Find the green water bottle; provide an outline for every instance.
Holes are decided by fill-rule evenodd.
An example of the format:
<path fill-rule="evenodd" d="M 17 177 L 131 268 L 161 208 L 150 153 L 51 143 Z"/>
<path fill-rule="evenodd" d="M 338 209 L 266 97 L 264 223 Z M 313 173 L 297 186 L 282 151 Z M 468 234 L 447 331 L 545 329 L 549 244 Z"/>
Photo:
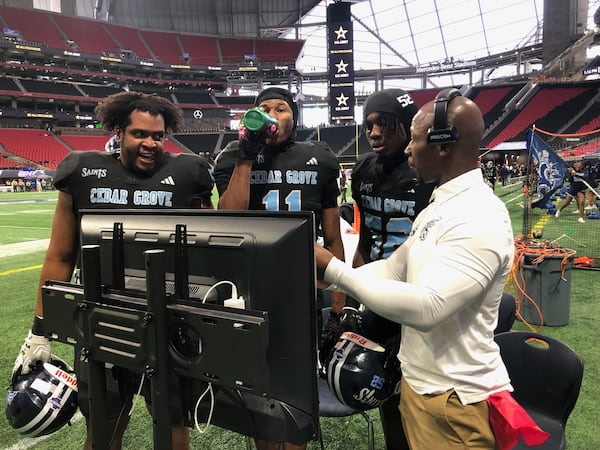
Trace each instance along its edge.
<path fill-rule="evenodd" d="M 257 133 L 265 133 L 268 135 L 272 135 L 277 131 L 278 125 L 277 120 L 269 115 L 261 108 L 256 107 L 247 111 L 242 118 L 241 122 L 249 131 Z"/>

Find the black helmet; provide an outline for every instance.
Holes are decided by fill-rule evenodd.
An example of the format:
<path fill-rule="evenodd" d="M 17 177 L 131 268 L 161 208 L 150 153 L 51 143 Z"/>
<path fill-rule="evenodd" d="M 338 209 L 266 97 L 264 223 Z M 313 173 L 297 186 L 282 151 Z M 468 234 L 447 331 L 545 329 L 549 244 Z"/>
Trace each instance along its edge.
<path fill-rule="evenodd" d="M 343 308 L 340 318 L 340 322 L 337 339 L 346 331 L 351 331 L 378 343 L 385 347 L 398 343 L 400 338 L 401 325 L 383 317 L 375 313 L 368 309 L 362 310 L 347 306 Z"/>
<path fill-rule="evenodd" d="M 49 434 L 59 429 L 71 420 L 77 409 L 77 381 L 72 369 L 66 362 L 54 357 L 50 363 L 37 362 L 34 368 L 28 373 L 24 375 L 17 374 L 13 379 L 6 400 L 6 414 L 8 421 L 12 428 L 22 435 L 32 437 Z"/>
<path fill-rule="evenodd" d="M 386 348 L 367 338 L 351 331 L 346 331 L 340 337 L 326 364 L 327 380 L 329 387 L 339 401 L 348 406 L 357 410 L 368 410 L 378 407 L 388 398 L 398 392 L 401 375 L 399 362 L 396 355 L 397 344 Z"/>

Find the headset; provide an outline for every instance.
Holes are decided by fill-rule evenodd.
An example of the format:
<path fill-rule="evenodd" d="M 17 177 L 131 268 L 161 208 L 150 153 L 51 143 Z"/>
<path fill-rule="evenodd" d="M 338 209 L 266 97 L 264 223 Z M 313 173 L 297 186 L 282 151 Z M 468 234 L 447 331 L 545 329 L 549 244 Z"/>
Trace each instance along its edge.
<path fill-rule="evenodd" d="M 448 88 L 439 92 L 435 98 L 434 105 L 434 116 L 433 127 L 429 128 L 427 135 L 427 144 L 446 144 L 454 142 L 459 139 L 459 135 L 458 131 L 453 125 L 448 123 L 447 116 L 448 105 L 454 98 L 461 95 L 460 90 L 453 88 Z"/>

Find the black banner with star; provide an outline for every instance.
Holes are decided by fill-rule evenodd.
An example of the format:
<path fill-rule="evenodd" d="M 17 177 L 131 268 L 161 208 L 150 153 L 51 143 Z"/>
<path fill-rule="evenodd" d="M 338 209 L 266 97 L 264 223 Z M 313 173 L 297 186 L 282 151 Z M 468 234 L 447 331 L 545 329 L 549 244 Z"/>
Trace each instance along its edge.
<path fill-rule="evenodd" d="M 344 2 L 330 4 L 327 8 L 328 52 L 328 60 L 329 76 L 328 80 L 329 94 L 329 109 L 330 123 L 346 123 L 354 120 L 354 108 L 355 104 L 354 87 L 353 30 L 350 11 L 350 3 Z"/>

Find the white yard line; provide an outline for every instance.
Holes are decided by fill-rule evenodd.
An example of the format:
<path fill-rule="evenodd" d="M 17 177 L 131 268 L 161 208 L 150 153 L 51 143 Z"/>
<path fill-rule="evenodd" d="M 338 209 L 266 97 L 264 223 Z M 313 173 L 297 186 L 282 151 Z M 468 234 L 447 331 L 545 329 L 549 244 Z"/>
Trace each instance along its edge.
<path fill-rule="evenodd" d="M 42 441 L 47 439 L 53 435 L 51 434 L 35 438 L 24 438 L 20 440 L 20 441 L 9 447 L 5 447 L 4 450 L 26 450 L 41 442 Z M 70 422 L 75 423 L 83 418 L 82 414 L 78 411 L 73 417 Z"/>
<path fill-rule="evenodd" d="M 50 238 L 44 239 L 34 240 L 27 242 L 22 242 L 10 244 L 4 244 L 0 245 L 0 257 L 21 255 L 22 254 L 34 252 L 43 250 L 47 250 L 49 244 Z"/>

